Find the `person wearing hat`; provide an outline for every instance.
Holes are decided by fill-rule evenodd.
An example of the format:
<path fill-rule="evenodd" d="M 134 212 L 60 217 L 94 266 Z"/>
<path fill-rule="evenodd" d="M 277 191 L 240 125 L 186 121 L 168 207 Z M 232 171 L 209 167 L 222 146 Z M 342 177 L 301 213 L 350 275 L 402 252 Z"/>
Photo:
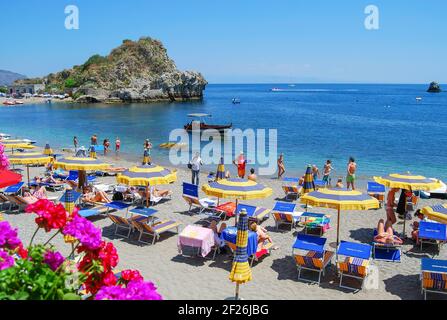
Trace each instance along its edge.
<path fill-rule="evenodd" d="M 245 177 L 246 171 L 246 165 L 248 161 L 245 158 L 244 153 L 245 152 L 241 151 L 239 157 L 235 160 L 233 162 L 234 166 L 235 164 L 238 170 L 238 177 L 242 179 L 246 178 Z"/>

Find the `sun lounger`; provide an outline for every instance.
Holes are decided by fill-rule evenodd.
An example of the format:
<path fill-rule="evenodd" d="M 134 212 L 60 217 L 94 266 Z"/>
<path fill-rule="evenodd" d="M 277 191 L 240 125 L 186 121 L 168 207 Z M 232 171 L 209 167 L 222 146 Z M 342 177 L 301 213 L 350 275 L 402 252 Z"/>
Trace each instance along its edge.
<path fill-rule="evenodd" d="M 149 243 L 142 240 L 143 235 L 148 235 L 153 237 L 152 243 L 150 244 L 154 245 L 156 241 L 161 237 L 159 236 L 165 232 L 170 231 L 175 229 L 178 234 L 179 230 L 180 223 L 175 221 L 169 220 L 160 221 L 156 223 L 152 224 L 148 224 L 140 221 L 132 220 L 132 224 L 140 233 L 140 237 L 139 235 L 138 241 L 144 243 Z"/>
<path fill-rule="evenodd" d="M 339 287 L 352 290 L 362 290 L 364 283 L 364 281 L 368 275 L 371 256 L 372 246 L 363 244 L 342 241 L 338 249 L 337 254 L 338 258 L 337 265 L 340 277 Z M 360 289 L 348 286 L 343 284 L 343 277 L 347 278 L 351 278 L 361 280 L 361 284 Z M 344 257 L 344 260 L 341 261 L 339 260 Z"/>
<path fill-rule="evenodd" d="M 314 180 L 314 184 L 316 189 L 319 190 L 317 189 L 322 189 L 326 188 L 327 184 L 325 181 L 321 180 Z"/>
<path fill-rule="evenodd" d="M 367 194 L 377 199 L 382 207 L 384 206 L 385 200 L 385 191 L 386 193 L 385 187 L 384 185 L 374 182 L 368 182 L 367 187 Z"/>
<path fill-rule="evenodd" d="M 78 212 L 80 216 L 85 217 L 83 218 L 88 218 L 102 215 L 107 213 L 109 210 L 108 208 L 101 206 L 97 206 L 89 208 L 83 209 L 82 209 Z"/>
<path fill-rule="evenodd" d="M 199 213 L 201 213 L 206 210 L 210 210 L 216 206 L 217 202 L 213 200 L 209 199 L 199 199 L 198 194 L 198 186 L 196 185 L 191 184 L 187 183 L 183 183 L 183 198 L 187 203 L 189 206 L 188 213 L 191 214 L 192 208 L 197 208 L 199 209 Z"/>
<path fill-rule="evenodd" d="M 157 204 L 161 201 L 166 200 L 171 200 L 172 198 L 172 194 L 170 191 L 168 195 L 164 197 L 156 196 L 155 196 L 154 192 L 155 190 L 156 189 L 151 187 L 150 190 L 150 201 L 152 205 L 156 205 Z"/>
<path fill-rule="evenodd" d="M 325 245 L 328 239 L 299 234 L 293 248 L 293 255 L 298 271 L 298 280 L 301 280 L 312 283 L 321 284 L 321 276 L 325 274 L 326 269 L 331 263 L 334 252 L 328 251 L 325 250 Z M 302 271 L 305 270 L 318 273 L 318 280 L 316 281 L 302 277 Z"/>
<path fill-rule="evenodd" d="M 373 258 L 374 260 L 391 262 L 401 262 L 401 245 L 397 244 L 389 243 L 383 243 L 377 242 L 373 240 Z M 377 228 L 374 232 L 373 239 L 378 235 Z M 396 231 L 394 235 L 397 235 Z"/>
<path fill-rule="evenodd" d="M 26 198 L 22 196 L 18 195 L 8 195 L 5 197 L 7 197 L 11 205 L 9 209 L 9 211 L 15 212 L 17 211 L 18 212 L 22 211 L 29 205 L 34 203 L 38 201 L 39 200 L 29 200 Z M 17 209 L 15 210 L 11 210 L 15 207 L 17 207 Z"/>
<path fill-rule="evenodd" d="M 330 229 L 330 216 L 323 214 L 317 213 L 305 212 L 301 215 L 300 219 L 304 225 L 304 230 L 306 235 L 307 234 L 313 233 L 317 231 L 319 236 L 322 236 L 326 231 Z"/>
<path fill-rule="evenodd" d="M 447 294 L 447 260 L 438 260 L 423 258 L 421 261 L 421 281 L 422 293 L 424 296 L 424 300 L 427 300 L 427 293 Z"/>
<path fill-rule="evenodd" d="M 4 194 L 15 194 L 20 193 L 25 183 L 23 182 L 21 182 L 17 184 L 9 187 L 4 190 Z"/>
<path fill-rule="evenodd" d="M 112 210 L 121 211 L 126 210 L 126 215 L 128 214 L 129 208 L 131 205 L 129 204 L 117 201 L 113 201 L 113 202 L 103 204 L 103 206 L 107 208 L 107 213 L 111 212 L 109 211 Z"/>
<path fill-rule="evenodd" d="M 131 233 L 135 228 L 133 224 L 133 222 L 140 222 L 145 223 L 147 222 L 147 218 L 142 216 L 137 216 L 130 218 L 126 218 L 113 214 L 107 213 L 108 216 L 115 226 L 115 235 L 124 237 L 125 238 L 129 238 L 129 237 Z M 123 235 L 124 234 L 119 234 L 119 229 L 124 229 L 127 233 Z"/>
<path fill-rule="evenodd" d="M 272 210 L 260 207 L 258 207 L 242 204 L 238 204 L 236 211 L 237 215 L 243 209 L 247 210 L 247 215 L 250 223 L 251 221 L 255 222 L 259 224 L 268 219 L 270 214 Z"/>
<path fill-rule="evenodd" d="M 302 213 L 295 213 L 296 204 L 289 203 L 277 202 L 272 212 L 275 221 L 276 229 L 279 230 L 279 226 L 281 225 L 285 225 L 290 226 L 290 230 L 291 230 L 296 227 L 299 217 Z"/>
<path fill-rule="evenodd" d="M 272 249 L 274 245 L 274 244 L 268 242 L 265 244 L 254 253 L 249 256 L 250 263 L 250 267 L 252 267 L 254 263 L 255 262 L 259 262 L 265 257 L 269 255 L 270 255 Z M 231 251 L 233 255 L 235 254 L 237 247 L 233 242 L 225 241 L 225 243 Z"/>
<path fill-rule="evenodd" d="M 422 250 L 424 244 L 434 244 L 438 246 L 438 251 L 440 251 L 442 246 L 447 242 L 447 225 L 439 223 L 433 222 L 429 222 L 421 221 L 419 227 L 419 235 L 420 249 Z"/>

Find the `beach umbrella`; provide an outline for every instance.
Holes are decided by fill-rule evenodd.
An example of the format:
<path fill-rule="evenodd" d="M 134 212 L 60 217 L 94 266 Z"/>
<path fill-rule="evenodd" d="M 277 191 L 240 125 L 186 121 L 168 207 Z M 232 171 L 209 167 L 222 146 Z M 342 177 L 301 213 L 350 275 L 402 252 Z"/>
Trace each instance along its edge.
<path fill-rule="evenodd" d="M 338 211 L 337 233 L 337 248 L 340 242 L 339 236 L 340 232 L 340 212 L 343 210 L 363 210 L 376 209 L 380 207 L 379 201 L 375 198 L 356 190 L 338 189 L 321 189 L 304 195 L 303 195 L 300 200 L 302 204 L 311 205 L 317 207 L 321 207 L 335 209 Z"/>
<path fill-rule="evenodd" d="M 118 174 L 116 179 L 118 183 L 125 184 L 129 186 L 145 186 L 146 188 L 147 206 L 149 206 L 149 186 L 161 185 L 170 184 L 177 180 L 177 171 L 171 171 L 161 166 L 155 165 L 145 165 L 143 166 L 136 166 L 129 169 L 122 173 Z"/>
<path fill-rule="evenodd" d="M 21 182 L 22 180 L 22 176 L 18 174 L 8 170 L 4 170 L 0 171 L 0 188 L 3 188 L 15 185 Z"/>
<path fill-rule="evenodd" d="M 69 171 L 72 170 L 77 170 L 79 173 L 79 177 L 78 188 L 80 189 L 84 187 L 85 179 L 87 170 L 105 170 L 110 169 L 111 165 L 102 161 L 93 158 L 77 157 L 69 157 L 65 158 L 62 158 L 54 162 L 53 167 L 56 169 L 60 169 Z"/>
<path fill-rule="evenodd" d="M 220 163 L 217 168 L 216 181 L 217 181 L 225 179 L 225 168 L 224 159 L 222 156 Z"/>
<path fill-rule="evenodd" d="M 302 194 L 306 194 L 311 192 L 315 190 L 315 186 L 313 174 L 311 165 L 308 165 L 304 178 L 304 181 L 302 190 Z"/>
<path fill-rule="evenodd" d="M 36 148 L 32 145 L 28 143 L 24 142 L 14 142 L 2 141 L 1 143 L 5 148 L 10 149 L 11 149 L 12 153 L 14 153 L 14 149 L 32 149 Z"/>
<path fill-rule="evenodd" d="M 408 174 L 392 174 L 382 177 L 374 177 L 375 181 L 390 188 L 395 188 L 408 190 L 415 191 L 426 191 L 435 190 L 442 187 L 441 181 L 434 179 L 430 179 L 423 176 L 414 175 Z"/>
<path fill-rule="evenodd" d="M 46 155 L 53 155 L 54 153 L 49 144 L 48 143 L 45 145 L 44 152 L 42 152 Z"/>
<path fill-rule="evenodd" d="M 30 179 L 29 165 L 45 165 L 51 162 L 52 158 L 49 156 L 44 154 L 38 153 L 18 153 L 20 154 L 15 154 L 10 156 L 9 159 L 10 163 L 14 165 L 25 165 L 27 169 L 28 183 L 29 185 Z"/>
<path fill-rule="evenodd" d="M 447 204 L 443 204 L 445 205 L 438 205 L 425 207 L 421 210 L 422 214 L 431 220 L 444 224 L 447 224 Z"/>
<path fill-rule="evenodd" d="M 248 220 L 247 211 L 243 208 L 239 214 L 238 227 L 236 245 L 236 250 L 234 258 L 231 272 L 229 278 L 232 282 L 236 284 L 235 300 L 239 300 L 239 290 L 240 284 L 244 284 L 252 280 L 252 274 L 248 260 L 247 248 L 248 242 Z"/>
<path fill-rule="evenodd" d="M 386 186 L 386 187 L 407 190 L 412 191 L 429 191 L 438 189 L 442 187 L 442 183 L 436 179 L 432 179 L 417 175 L 411 175 L 409 172 L 405 174 L 390 174 L 386 176 L 382 177 L 373 177 L 376 182 Z M 406 232 L 406 221 L 407 217 L 405 212 L 404 217 L 403 230 L 404 236 Z"/>
<path fill-rule="evenodd" d="M 273 192 L 271 188 L 266 187 L 263 185 L 253 181 L 239 178 L 235 178 L 231 179 L 225 179 L 214 182 L 207 184 L 202 187 L 202 191 L 207 195 L 225 199 L 236 199 L 236 208 L 239 200 L 245 200 L 262 199 L 271 196 Z"/>

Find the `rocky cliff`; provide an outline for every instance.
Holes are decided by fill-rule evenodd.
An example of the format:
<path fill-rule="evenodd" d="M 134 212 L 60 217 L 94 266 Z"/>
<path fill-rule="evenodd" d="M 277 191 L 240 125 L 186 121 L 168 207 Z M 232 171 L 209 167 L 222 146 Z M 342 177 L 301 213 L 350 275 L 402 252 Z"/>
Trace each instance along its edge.
<path fill-rule="evenodd" d="M 47 91 L 52 92 L 63 91 L 72 94 L 74 99 L 79 102 L 147 102 L 159 100 L 178 101 L 192 99 L 201 99 L 207 83 L 203 76 L 198 72 L 190 71 L 182 72 L 177 69 L 174 62 L 168 56 L 167 51 L 160 41 L 145 37 L 137 41 L 125 40 L 122 45 L 112 51 L 109 55 L 104 57 L 98 55 L 92 56 L 85 64 L 54 74 L 50 74 L 42 80 L 46 83 Z"/>
<path fill-rule="evenodd" d="M 431 82 L 428 90 L 427 91 L 431 93 L 437 93 L 441 92 L 441 88 L 439 84 L 436 82 Z"/>

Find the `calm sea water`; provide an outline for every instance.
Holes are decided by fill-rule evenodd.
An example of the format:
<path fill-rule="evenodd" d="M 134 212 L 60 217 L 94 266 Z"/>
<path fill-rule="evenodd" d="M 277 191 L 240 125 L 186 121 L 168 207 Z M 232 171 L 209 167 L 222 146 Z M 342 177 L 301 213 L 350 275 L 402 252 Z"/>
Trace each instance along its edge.
<path fill-rule="evenodd" d="M 322 167 L 326 159 L 332 159 L 339 176 L 344 176 L 348 156 L 354 156 L 359 164 L 359 176 L 366 177 L 393 172 L 409 172 L 447 180 L 447 93 L 433 94 L 426 93 L 427 85 L 312 84 L 282 85 L 257 84 L 253 85 L 208 85 L 203 102 L 112 105 L 85 105 L 54 103 L 50 105 L 32 105 L 20 107 L 0 107 L 0 131 L 18 137 L 35 139 L 40 146 L 48 142 L 54 147 L 71 147 L 72 137 L 77 134 L 81 143 L 88 148 L 90 136 L 96 132 L 101 140 L 109 137 L 113 146 L 116 135 L 122 139 L 122 151 L 135 160 L 141 158 L 144 139 L 149 137 L 155 146 L 168 140 L 171 129 L 180 128 L 188 121 L 187 114 L 201 112 L 213 114 L 213 123 L 232 123 L 235 128 L 278 129 L 278 151 L 285 154 L 285 161 L 289 175 L 302 173 L 309 162 Z M 159 163 L 166 163 L 167 150 L 154 149 L 153 156 Z M 232 98 L 238 98 L 243 102 L 239 105 L 232 105 Z M 272 92 L 273 86 L 283 91 Z M 416 101 L 416 97 L 423 97 L 421 102 Z"/>

